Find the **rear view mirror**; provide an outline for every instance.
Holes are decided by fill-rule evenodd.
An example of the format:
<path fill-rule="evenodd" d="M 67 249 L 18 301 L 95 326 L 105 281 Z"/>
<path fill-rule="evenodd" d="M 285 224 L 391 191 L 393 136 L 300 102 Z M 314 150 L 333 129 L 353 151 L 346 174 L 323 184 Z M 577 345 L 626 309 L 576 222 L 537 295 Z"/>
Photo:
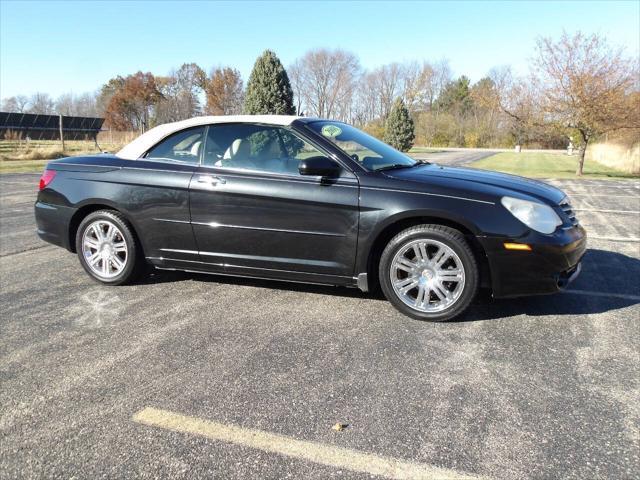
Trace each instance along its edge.
<path fill-rule="evenodd" d="M 340 168 L 334 161 L 324 156 L 315 156 L 304 159 L 299 162 L 299 173 L 302 175 L 318 176 L 329 177 L 338 175 Z"/>

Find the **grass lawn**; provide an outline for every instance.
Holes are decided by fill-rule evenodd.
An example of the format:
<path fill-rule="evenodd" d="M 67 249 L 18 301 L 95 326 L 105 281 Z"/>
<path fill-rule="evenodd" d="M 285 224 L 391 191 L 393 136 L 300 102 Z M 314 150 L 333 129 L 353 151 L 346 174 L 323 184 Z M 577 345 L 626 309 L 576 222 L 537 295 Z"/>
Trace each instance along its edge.
<path fill-rule="evenodd" d="M 439 148 L 435 147 L 412 147 L 407 153 L 411 154 L 424 153 L 435 153 L 442 152 L 443 150 Z"/>
<path fill-rule="evenodd" d="M 0 173 L 18 173 L 41 172 L 48 161 L 69 156 L 86 155 L 92 155 L 100 152 L 92 141 L 65 141 L 65 151 L 63 152 L 59 141 L 38 141 L 22 142 L 10 140 L 0 140 Z M 99 145 L 105 150 L 116 152 L 123 146 L 119 144 L 110 144 L 106 143 Z"/>
<path fill-rule="evenodd" d="M 44 169 L 45 166 L 50 160 L 4 160 L 0 159 L 0 174 L 5 173 L 41 173 Z"/>
<path fill-rule="evenodd" d="M 558 154 L 534 152 L 504 152 L 476 161 L 468 166 L 475 168 L 498 171 L 533 178 L 580 178 L 575 175 L 578 160 L 576 156 L 569 156 L 562 154 Z M 617 179 L 632 178 L 639 179 L 640 176 L 619 171 L 592 161 L 585 161 L 583 178 L 606 178 Z"/>

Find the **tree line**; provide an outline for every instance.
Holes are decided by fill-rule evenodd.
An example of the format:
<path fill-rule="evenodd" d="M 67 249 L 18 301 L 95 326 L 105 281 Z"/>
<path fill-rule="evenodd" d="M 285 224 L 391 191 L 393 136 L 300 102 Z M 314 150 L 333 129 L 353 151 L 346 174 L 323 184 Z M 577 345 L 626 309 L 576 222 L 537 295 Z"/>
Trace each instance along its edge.
<path fill-rule="evenodd" d="M 94 94 L 64 95 L 53 101 L 47 94 L 38 93 L 29 98 L 20 96 L 3 99 L 2 110 L 106 117 L 106 127 L 118 130 L 145 130 L 155 125 L 201 115 L 226 115 L 246 113 L 300 114 L 346 121 L 406 149 L 413 143 L 426 146 L 489 147 L 535 146 L 545 148 L 565 148 L 570 140 L 583 155 L 587 145 L 595 139 L 610 134 L 637 141 L 640 124 L 638 59 L 626 57 L 623 51 L 610 46 L 603 36 L 578 34 L 539 39 L 533 57 L 530 74 L 518 77 L 507 67 L 492 68 L 485 77 L 473 82 L 465 75 L 454 77 L 447 60 L 399 63 L 395 62 L 367 70 L 362 67 L 356 54 L 340 49 L 312 49 L 285 68 L 274 52 L 267 50 L 257 60 L 245 87 L 239 71 L 230 66 L 216 67 L 207 73 L 195 63 L 187 63 L 163 76 L 142 72 L 112 78 Z"/>

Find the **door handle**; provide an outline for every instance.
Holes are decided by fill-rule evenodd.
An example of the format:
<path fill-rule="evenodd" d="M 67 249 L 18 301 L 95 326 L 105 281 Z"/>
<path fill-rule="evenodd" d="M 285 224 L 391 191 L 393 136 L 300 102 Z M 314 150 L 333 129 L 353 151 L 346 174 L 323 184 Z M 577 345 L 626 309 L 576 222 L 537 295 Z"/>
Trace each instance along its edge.
<path fill-rule="evenodd" d="M 212 187 L 221 184 L 225 184 L 226 180 L 222 178 L 216 176 L 208 175 L 200 175 L 197 179 L 197 183 L 202 183 Z"/>

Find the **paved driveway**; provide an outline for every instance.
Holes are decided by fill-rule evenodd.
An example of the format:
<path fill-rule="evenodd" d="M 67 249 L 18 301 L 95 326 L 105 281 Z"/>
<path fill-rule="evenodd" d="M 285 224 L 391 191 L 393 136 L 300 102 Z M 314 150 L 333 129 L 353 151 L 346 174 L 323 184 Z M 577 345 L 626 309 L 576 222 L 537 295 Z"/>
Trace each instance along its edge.
<path fill-rule="evenodd" d="M 537 478 L 639 478 L 639 454 L 640 186 L 639 182 L 554 181 L 569 193 L 591 237 L 583 273 L 568 293 L 547 297 L 497 301 L 481 298 L 462 321 L 443 324 L 420 323 L 400 315 L 387 303 L 354 290 L 235 279 L 204 275 L 159 273 L 134 286 L 103 288 L 86 277 L 75 256 L 35 238 L 32 208 L 38 176 L 8 175 L 0 176 L 0 478 L 36 477 L 309 478 L 464 478 L 465 474 L 500 479 Z M 336 422 L 348 425 L 342 432 L 330 429 Z"/>

